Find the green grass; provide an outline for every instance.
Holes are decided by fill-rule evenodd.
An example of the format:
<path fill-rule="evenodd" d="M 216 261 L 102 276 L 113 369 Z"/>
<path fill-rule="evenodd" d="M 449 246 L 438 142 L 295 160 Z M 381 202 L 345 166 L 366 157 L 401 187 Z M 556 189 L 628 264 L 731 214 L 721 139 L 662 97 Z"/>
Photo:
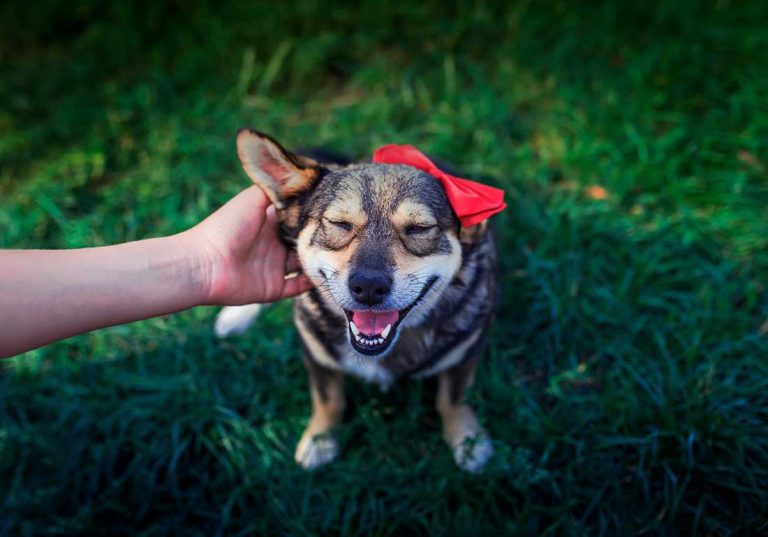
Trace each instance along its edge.
<path fill-rule="evenodd" d="M 245 124 L 271 133 L 291 147 L 326 146 L 365 158 L 383 142 L 411 142 L 507 189 L 511 207 L 496 219 L 503 272 L 503 303 L 471 398 L 496 442 L 497 453 L 483 476 L 458 472 L 441 440 L 432 383 L 405 382 L 386 394 L 359 382 L 348 382 L 352 408 L 340 433 L 344 455 L 331 466 L 309 475 L 296 469 L 291 456 L 311 405 L 287 303 L 271 308 L 248 335 L 221 342 L 212 337 L 213 307 L 86 334 L 0 363 L 0 533 L 12 535 L 73 534 L 345 534 L 708 535 L 768 531 L 768 182 L 768 3 L 754 1 L 605 2 L 425 3 L 386 9 L 371 0 L 351 7 L 315 7 L 313 2 L 239 2 L 67 2 L 48 0 L 32 7 L 14 0 L 0 9 L 0 247 L 81 247 L 174 233 L 192 225 L 248 183 L 234 156 L 234 132 Z"/>

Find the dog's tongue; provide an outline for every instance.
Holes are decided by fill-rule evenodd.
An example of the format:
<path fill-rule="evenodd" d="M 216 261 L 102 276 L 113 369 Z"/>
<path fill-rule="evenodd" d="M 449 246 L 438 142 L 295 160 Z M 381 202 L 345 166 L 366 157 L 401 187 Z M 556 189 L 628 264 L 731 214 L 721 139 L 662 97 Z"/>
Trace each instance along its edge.
<path fill-rule="evenodd" d="M 393 325 L 397 320 L 399 316 L 398 311 L 354 311 L 352 320 L 361 333 L 368 336 L 378 336 L 389 324 Z"/>

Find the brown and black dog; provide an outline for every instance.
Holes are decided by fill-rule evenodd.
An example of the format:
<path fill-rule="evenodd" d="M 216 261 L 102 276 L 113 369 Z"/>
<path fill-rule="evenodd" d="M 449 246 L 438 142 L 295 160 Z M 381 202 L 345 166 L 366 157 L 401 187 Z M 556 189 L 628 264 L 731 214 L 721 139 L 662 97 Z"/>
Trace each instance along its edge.
<path fill-rule="evenodd" d="M 464 402 L 465 390 L 473 383 L 476 364 L 484 349 L 484 339 L 497 299 L 496 253 L 493 238 L 486 222 L 462 229 L 440 183 L 427 173 L 407 165 L 326 162 L 292 154 L 267 135 L 245 128 L 237 136 L 238 155 L 248 176 L 266 192 L 276 207 L 283 240 L 298 252 L 302 268 L 317 287 L 294 301 L 294 320 L 302 342 L 303 358 L 310 381 L 313 413 L 295 452 L 296 462 L 309 470 L 332 461 L 340 451 L 331 430 L 340 423 L 345 405 L 342 383 L 345 373 L 387 386 L 397 378 L 439 376 L 436 406 L 442 420 L 444 437 L 461 469 L 478 472 L 494 451 L 472 408 Z M 224 308 L 215 326 L 219 336 L 243 329 L 257 313 L 257 306 Z"/>

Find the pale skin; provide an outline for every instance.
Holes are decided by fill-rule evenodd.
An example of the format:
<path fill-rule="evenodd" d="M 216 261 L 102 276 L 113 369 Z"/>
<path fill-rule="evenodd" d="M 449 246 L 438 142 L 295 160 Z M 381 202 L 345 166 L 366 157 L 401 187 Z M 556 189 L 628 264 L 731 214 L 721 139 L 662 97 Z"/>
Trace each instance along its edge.
<path fill-rule="evenodd" d="M 180 311 L 199 305 L 236 305 L 271 302 L 307 291 L 311 286 L 307 276 L 290 274 L 299 269 L 298 262 L 279 240 L 275 210 L 262 190 L 254 186 L 243 191 L 195 227 L 175 235 L 103 247 L 63 250 L 0 250 L 0 358 L 12 356 L 79 333 Z"/>

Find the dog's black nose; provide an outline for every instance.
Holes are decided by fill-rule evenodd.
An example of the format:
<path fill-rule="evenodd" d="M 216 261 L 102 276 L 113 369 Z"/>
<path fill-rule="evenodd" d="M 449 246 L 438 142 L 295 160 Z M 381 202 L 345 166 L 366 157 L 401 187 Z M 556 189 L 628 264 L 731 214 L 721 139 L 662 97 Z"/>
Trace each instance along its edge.
<path fill-rule="evenodd" d="M 351 275 L 349 279 L 349 288 L 354 298 L 359 302 L 370 306 L 382 303 L 391 290 L 392 284 L 392 278 L 385 273 L 379 271 L 361 270 Z"/>

